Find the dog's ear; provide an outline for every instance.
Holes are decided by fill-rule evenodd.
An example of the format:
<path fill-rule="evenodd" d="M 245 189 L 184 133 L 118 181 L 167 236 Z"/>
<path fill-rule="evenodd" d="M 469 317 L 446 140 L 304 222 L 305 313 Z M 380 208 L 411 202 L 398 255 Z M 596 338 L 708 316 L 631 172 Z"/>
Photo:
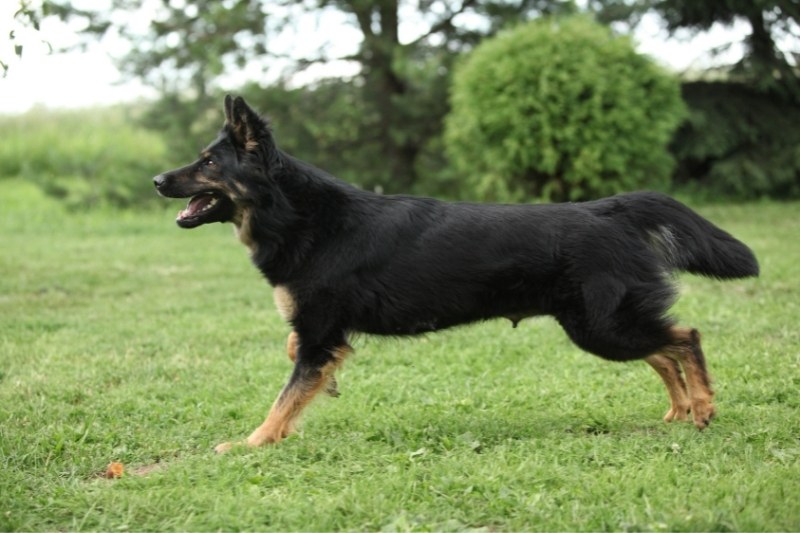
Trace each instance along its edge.
<path fill-rule="evenodd" d="M 224 108 L 226 123 L 232 123 L 232 115 L 233 99 L 229 93 L 224 99 Z"/>
<path fill-rule="evenodd" d="M 254 150 L 260 141 L 266 141 L 269 137 L 269 127 L 265 121 L 247 104 L 241 96 L 233 98 L 228 94 L 225 98 L 225 127 L 231 134 L 235 142 L 240 146 L 246 150 Z"/>
<path fill-rule="evenodd" d="M 255 148 L 261 140 L 266 140 L 269 136 L 269 128 L 266 122 L 253 110 L 248 105 L 242 97 L 231 98 L 229 94 L 225 99 L 226 125 L 232 134 L 236 142 L 246 150 L 251 150 Z"/>

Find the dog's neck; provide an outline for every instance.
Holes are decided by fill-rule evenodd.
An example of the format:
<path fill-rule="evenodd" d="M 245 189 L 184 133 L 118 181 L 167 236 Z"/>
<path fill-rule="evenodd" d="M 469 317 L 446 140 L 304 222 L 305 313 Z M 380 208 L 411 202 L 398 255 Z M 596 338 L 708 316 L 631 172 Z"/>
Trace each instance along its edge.
<path fill-rule="evenodd" d="M 328 234 L 344 227 L 347 215 L 346 205 L 348 195 L 343 193 L 342 188 L 350 186 L 288 155 L 281 154 L 282 164 L 270 180 L 277 188 L 264 189 L 263 196 L 254 198 L 254 202 L 246 208 L 239 211 L 232 219 L 237 237 L 249 250 L 252 261 L 272 285 L 285 283 L 294 278 L 307 262 L 318 242 L 324 241 L 319 237 L 321 232 Z"/>
<path fill-rule="evenodd" d="M 250 250 L 251 256 L 255 255 L 257 248 L 257 244 L 253 236 L 251 226 L 251 211 L 248 209 L 237 214 L 232 221 L 234 225 L 234 231 L 238 239 Z"/>

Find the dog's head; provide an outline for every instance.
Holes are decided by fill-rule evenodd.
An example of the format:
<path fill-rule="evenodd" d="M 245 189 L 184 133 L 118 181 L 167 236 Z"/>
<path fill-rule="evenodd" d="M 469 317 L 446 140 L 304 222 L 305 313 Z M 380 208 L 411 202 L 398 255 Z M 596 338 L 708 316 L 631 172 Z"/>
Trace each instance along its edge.
<path fill-rule="evenodd" d="M 156 189 L 163 196 L 173 198 L 190 198 L 187 207 L 178 213 L 176 221 L 181 228 L 193 228 L 210 222 L 240 222 L 248 209 L 257 201 L 258 175 L 263 176 L 276 149 L 267 123 L 254 112 L 241 97 L 233 98 L 229 94 L 224 101 L 226 121 L 216 140 L 202 150 L 197 160 L 186 166 L 163 173 L 153 178 Z"/>

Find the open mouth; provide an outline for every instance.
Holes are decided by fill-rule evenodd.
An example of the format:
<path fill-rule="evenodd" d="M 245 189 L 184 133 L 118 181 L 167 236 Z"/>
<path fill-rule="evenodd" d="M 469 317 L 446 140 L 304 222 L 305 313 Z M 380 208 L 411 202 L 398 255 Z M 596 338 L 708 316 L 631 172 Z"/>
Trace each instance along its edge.
<path fill-rule="evenodd" d="M 221 221 L 225 221 L 225 214 L 231 206 L 231 201 L 226 197 L 215 192 L 203 192 L 192 197 L 186 207 L 177 214 L 176 221 L 179 226 L 185 228 L 192 228 L 205 223 Z"/>

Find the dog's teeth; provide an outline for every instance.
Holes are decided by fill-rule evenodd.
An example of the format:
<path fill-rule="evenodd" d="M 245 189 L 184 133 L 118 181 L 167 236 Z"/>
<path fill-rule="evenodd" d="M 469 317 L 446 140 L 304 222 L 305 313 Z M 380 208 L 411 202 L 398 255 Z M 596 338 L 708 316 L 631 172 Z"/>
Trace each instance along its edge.
<path fill-rule="evenodd" d="M 202 212 L 206 211 L 214 206 L 217 202 L 217 198 L 214 197 L 204 206 L 201 208 L 200 212 Z"/>

